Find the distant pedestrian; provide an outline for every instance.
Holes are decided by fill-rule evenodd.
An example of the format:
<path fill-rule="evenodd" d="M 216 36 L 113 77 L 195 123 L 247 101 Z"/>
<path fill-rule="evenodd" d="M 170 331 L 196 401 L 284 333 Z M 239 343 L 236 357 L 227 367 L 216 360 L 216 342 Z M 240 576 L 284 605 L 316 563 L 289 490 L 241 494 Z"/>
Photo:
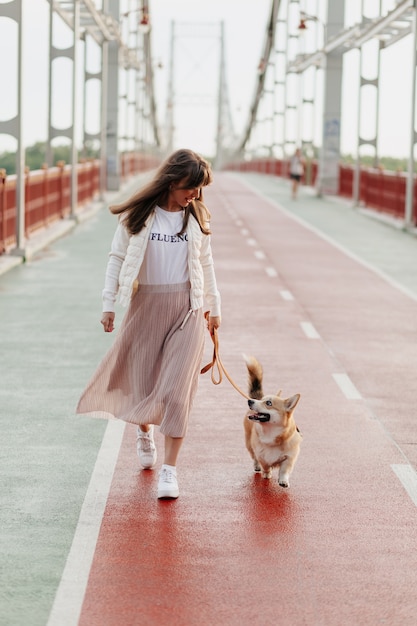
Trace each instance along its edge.
<path fill-rule="evenodd" d="M 292 199 L 297 199 L 298 190 L 299 184 L 304 173 L 304 160 L 300 149 L 296 149 L 294 154 L 290 160 L 290 169 L 289 171 L 292 182 L 292 189 L 291 187 L 292 195 Z"/>
<path fill-rule="evenodd" d="M 159 474 L 158 498 L 177 498 L 179 494 L 176 470 L 177 458 L 187 430 L 190 410 L 197 388 L 204 343 L 204 327 L 203 302 L 205 298 L 210 310 L 207 325 L 211 335 L 220 325 L 220 297 L 217 287 L 211 248 L 209 224 L 210 214 L 203 200 L 203 188 L 212 182 L 212 172 L 208 162 L 192 151 L 183 149 L 175 152 L 163 163 L 152 180 L 127 201 L 110 209 L 120 218 L 111 246 L 103 293 L 103 314 L 101 320 L 105 332 L 112 332 L 114 327 L 116 294 L 127 310 L 114 343 L 101 362 L 78 403 L 77 413 L 95 413 L 100 417 L 114 417 L 137 425 L 137 451 L 143 469 L 151 469 L 156 464 L 157 454 L 153 436 L 154 425 L 158 425 L 165 438 L 164 463 Z"/>

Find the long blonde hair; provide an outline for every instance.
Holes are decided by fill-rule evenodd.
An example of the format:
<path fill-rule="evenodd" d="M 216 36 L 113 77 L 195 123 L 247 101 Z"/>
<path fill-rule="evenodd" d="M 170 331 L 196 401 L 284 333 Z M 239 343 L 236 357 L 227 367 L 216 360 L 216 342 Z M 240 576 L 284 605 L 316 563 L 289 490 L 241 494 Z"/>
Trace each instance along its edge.
<path fill-rule="evenodd" d="M 189 189 L 200 188 L 200 197 L 192 201 L 185 209 L 182 230 L 177 234 L 181 234 L 186 230 L 190 213 L 197 220 L 202 232 L 208 235 L 210 231 L 207 224 L 210 218 L 210 213 L 203 200 L 202 188 L 206 186 L 212 182 L 212 173 L 210 164 L 203 157 L 188 149 L 180 149 L 170 155 L 162 164 L 151 181 L 147 185 L 126 201 L 119 205 L 111 206 L 110 211 L 117 215 L 125 213 L 124 224 L 130 234 L 136 234 L 141 231 L 156 205 L 163 206 L 168 198 L 171 186 L 180 182 L 183 188 Z"/>

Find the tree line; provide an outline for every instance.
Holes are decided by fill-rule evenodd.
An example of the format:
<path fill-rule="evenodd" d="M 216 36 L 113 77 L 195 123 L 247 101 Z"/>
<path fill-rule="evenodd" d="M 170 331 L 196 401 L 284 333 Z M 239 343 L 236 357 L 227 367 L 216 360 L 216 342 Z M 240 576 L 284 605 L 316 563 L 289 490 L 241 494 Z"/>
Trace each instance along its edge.
<path fill-rule="evenodd" d="M 36 170 L 41 169 L 46 160 L 46 142 L 38 142 L 33 145 L 28 147 L 25 152 L 25 164 L 31 170 Z M 0 154 L 0 169 L 5 169 L 7 175 L 16 174 L 16 152 L 4 152 Z M 71 159 L 70 146 L 66 145 L 53 146 L 53 165 L 56 165 L 59 161 L 63 161 L 68 164 Z M 98 151 L 87 147 L 82 153 L 82 158 L 98 158 Z"/>
<path fill-rule="evenodd" d="M 25 159 L 26 166 L 31 170 L 36 170 L 41 169 L 46 160 L 46 142 L 38 142 L 26 149 Z M 378 158 L 378 166 L 390 171 L 406 171 L 408 167 L 408 162 L 406 158 L 385 157 Z M 13 152 L 3 152 L 0 156 L 0 169 L 5 169 L 7 176 L 16 173 L 16 154 Z M 70 162 L 70 146 L 66 145 L 53 146 L 53 165 L 56 165 L 59 161 Z M 98 158 L 98 151 L 87 146 L 82 152 L 82 158 Z M 375 159 L 371 156 L 361 156 L 361 165 L 368 167 L 375 167 Z M 351 154 L 341 156 L 341 163 L 347 165 L 354 165 L 357 161 Z M 417 171 L 417 163 L 414 171 Z"/>

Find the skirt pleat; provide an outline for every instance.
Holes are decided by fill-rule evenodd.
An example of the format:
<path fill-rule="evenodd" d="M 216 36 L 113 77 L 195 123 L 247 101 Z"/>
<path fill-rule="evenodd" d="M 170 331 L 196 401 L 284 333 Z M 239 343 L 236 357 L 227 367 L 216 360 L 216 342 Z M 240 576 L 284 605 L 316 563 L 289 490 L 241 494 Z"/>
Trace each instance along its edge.
<path fill-rule="evenodd" d="M 201 309 L 192 313 L 183 325 L 190 307 L 190 284 L 186 283 L 177 285 L 141 285 L 132 300 L 113 345 L 104 357 L 79 400 L 76 412 L 90 414 L 96 417 L 115 418 L 140 425 L 159 424 L 161 433 L 173 437 L 182 437 L 186 434 L 189 416 L 197 388 L 204 343 L 204 329 L 203 314 Z"/>

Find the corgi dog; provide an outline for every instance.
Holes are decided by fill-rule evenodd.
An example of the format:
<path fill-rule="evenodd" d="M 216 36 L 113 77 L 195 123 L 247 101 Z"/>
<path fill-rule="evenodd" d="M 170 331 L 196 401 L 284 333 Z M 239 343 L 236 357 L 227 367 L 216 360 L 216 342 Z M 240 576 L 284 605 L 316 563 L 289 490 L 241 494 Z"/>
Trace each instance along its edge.
<path fill-rule="evenodd" d="M 264 395 L 262 387 L 263 373 L 262 366 L 255 357 L 244 356 L 249 376 L 249 410 L 246 414 L 244 420 L 245 440 L 246 446 L 253 460 L 255 472 L 262 472 L 262 478 L 271 478 L 273 468 L 279 467 L 279 485 L 285 488 L 289 488 L 289 479 L 299 454 L 302 437 L 294 421 L 293 412 L 300 398 L 300 394 L 296 394 L 286 399 L 280 398 L 281 390 L 275 395 Z"/>

